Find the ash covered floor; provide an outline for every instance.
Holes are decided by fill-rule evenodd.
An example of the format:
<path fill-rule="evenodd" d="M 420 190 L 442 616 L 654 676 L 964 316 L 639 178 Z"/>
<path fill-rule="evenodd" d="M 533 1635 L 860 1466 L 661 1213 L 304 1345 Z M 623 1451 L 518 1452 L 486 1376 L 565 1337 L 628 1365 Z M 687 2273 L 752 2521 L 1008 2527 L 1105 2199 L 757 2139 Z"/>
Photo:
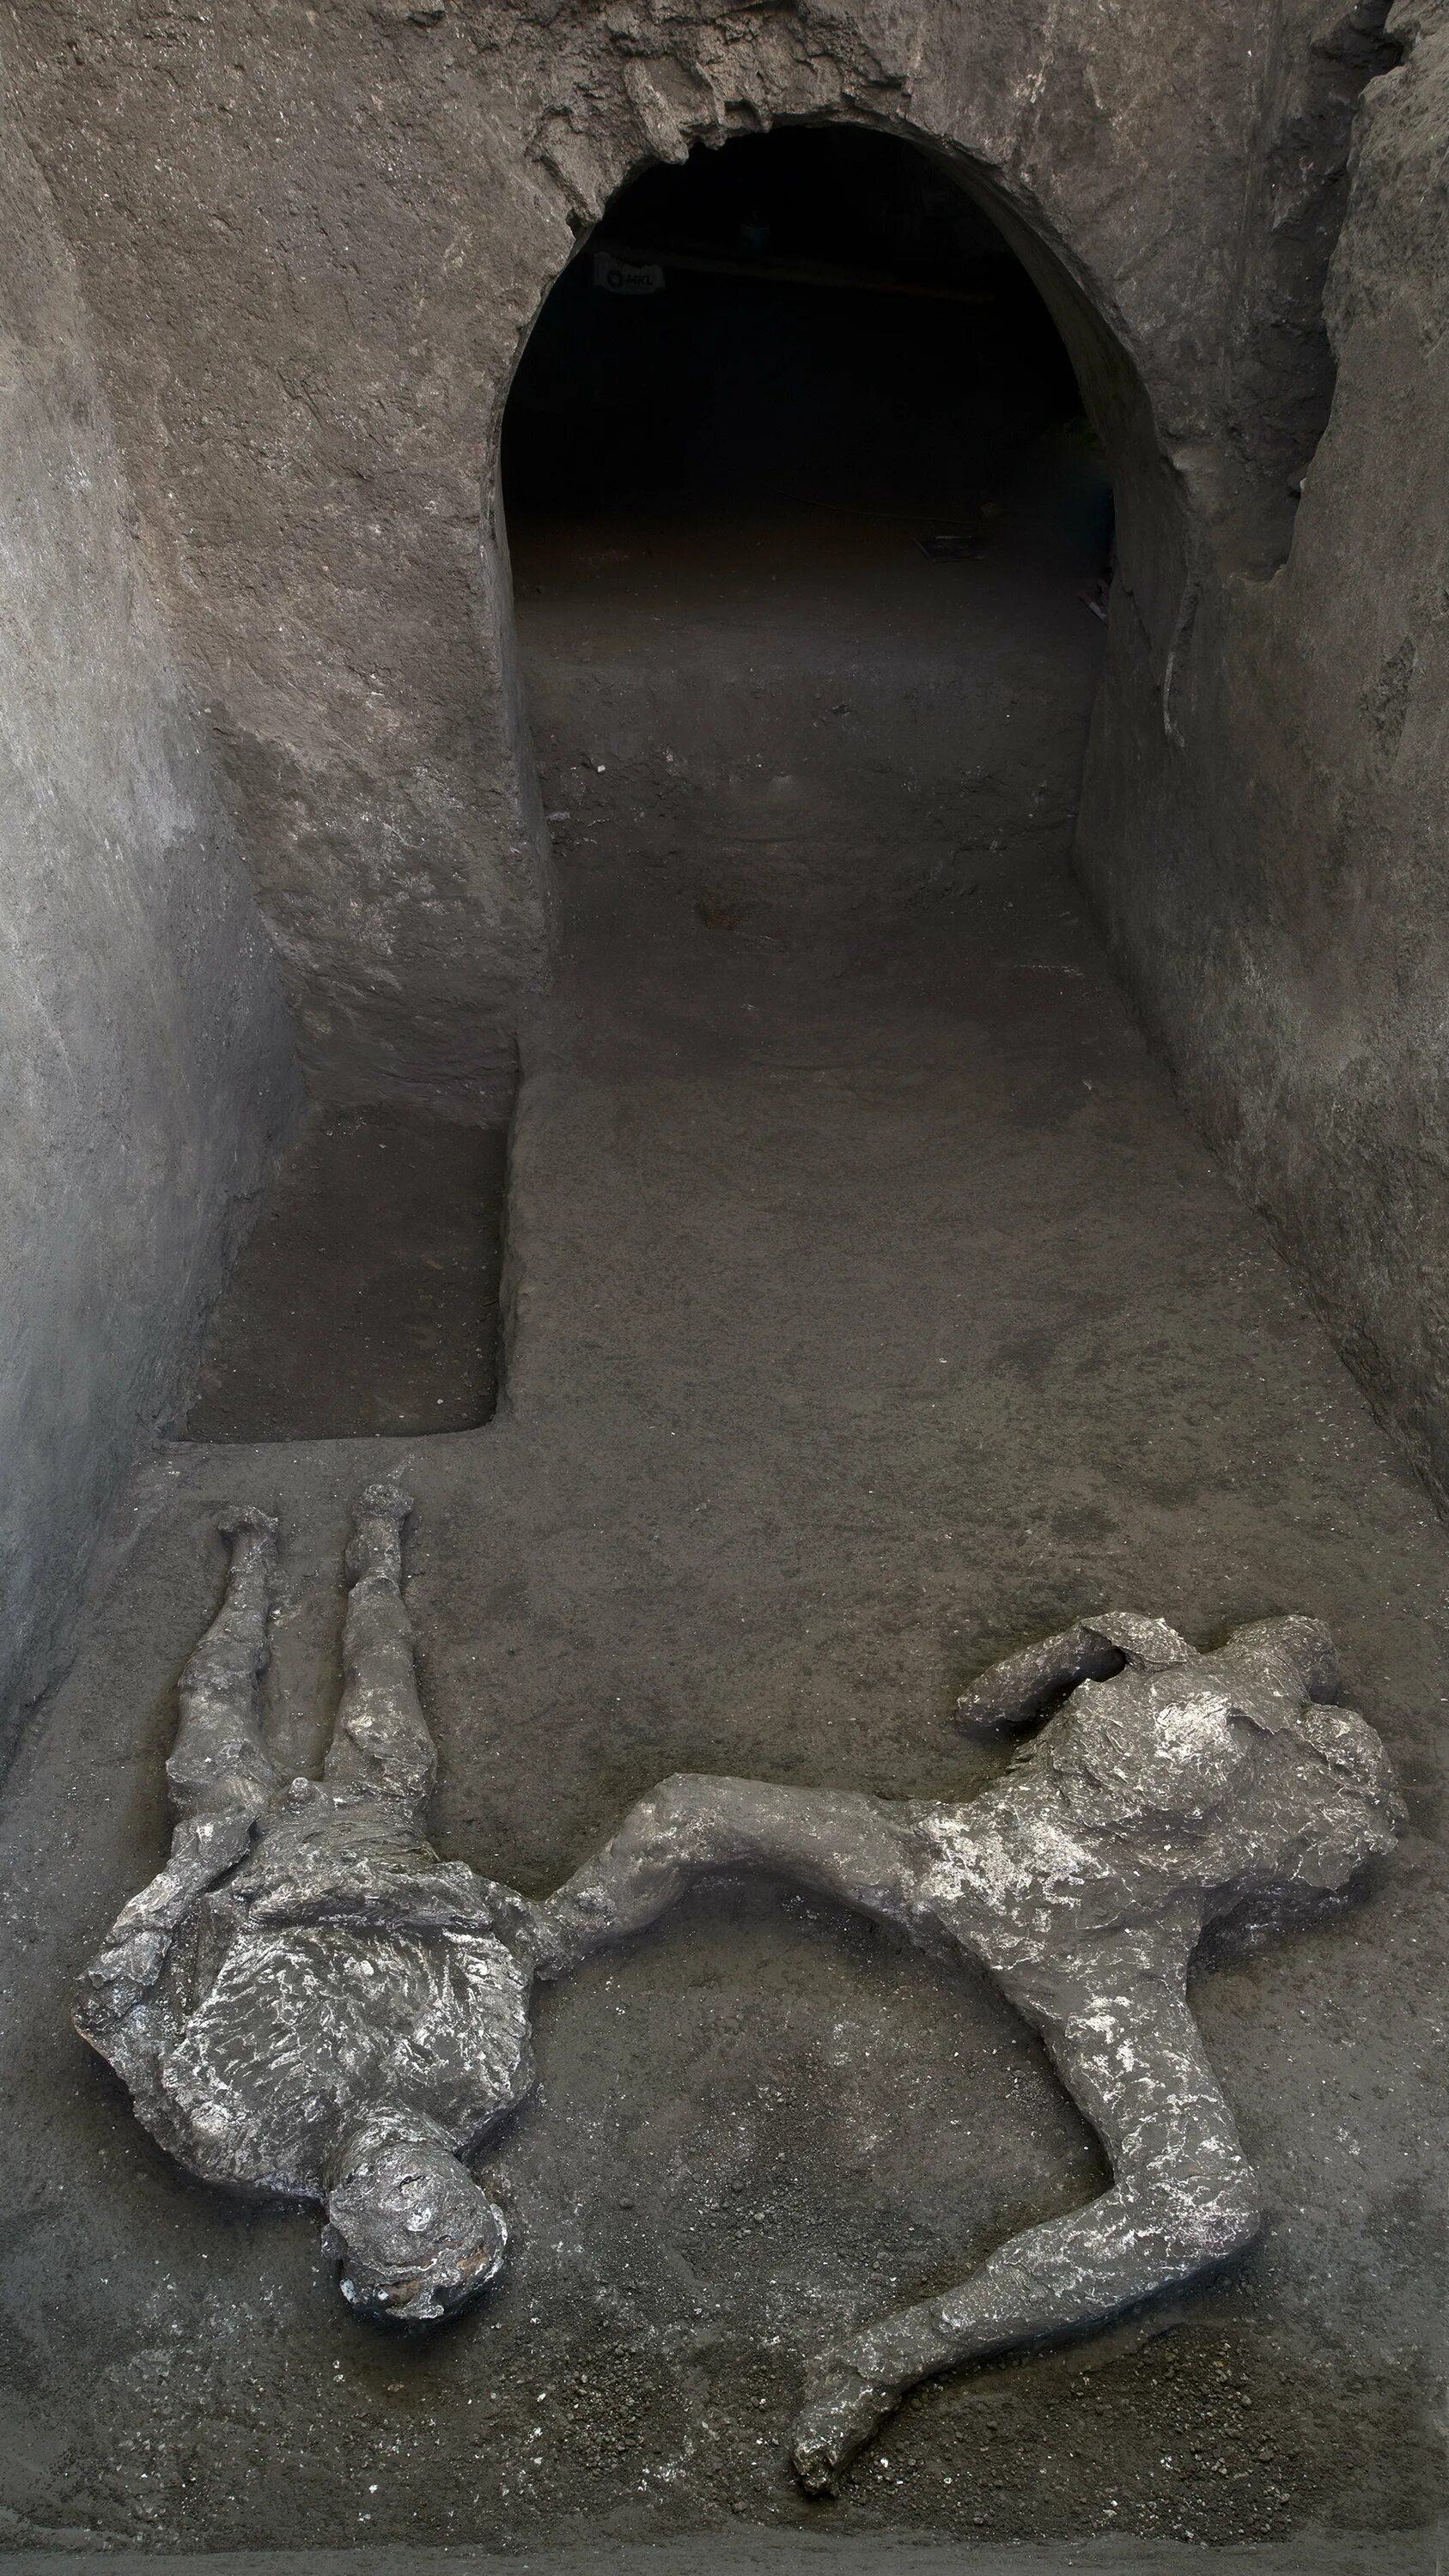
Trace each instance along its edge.
<path fill-rule="evenodd" d="M 789 712 L 755 649 L 635 652 L 609 658 L 519 549 L 531 678 L 567 885 L 570 936 L 547 1026 L 534 1034 L 515 1123 L 508 1230 L 510 1339 L 503 1404 L 486 1429 L 427 1439 L 165 1449 L 137 1480 L 70 1677 L 32 1721 L 2 1811 L 5 2237 L 0 2302 L 0 2528 L 12 2545 L 249 2548 L 455 2542 L 505 2547 L 729 2529 L 936 2533 L 977 2541 L 1121 2533 L 1211 2541 L 1423 2526 L 1441 2505 L 1442 2058 L 1445 1534 L 1270 1248 L 1184 1121 L 1121 1000 L 1061 864 L 1064 818 L 990 851 L 994 822 L 912 869 L 884 619 L 817 616 L 824 645 L 800 685 L 862 709 L 859 832 L 847 871 L 838 814 L 811 838 L 810 729 L 797 722 L 787 825 L 759 832 L 759 771 L 726 756 L 733 670 L 784 728 Z M 960 2376 L 917 2393 L 832 2506 L 807 2504 L 784 2466 L 799 2358 L 843 2322 L 955 2278 L 1000 2237 L 1097 2189 L 1099 2159 L 1029 2036 L 987 1988 L 799 1897 L 726 1883 L 540 2006 L 541 2090 L 490 2161 L 512 2191 L 517 2260 L 482 2306 L 434 2339 L 380 2333 L 343 2310 L 311 2216 L 240 2208 L 171 2169 L 66 2024 L 69 1983 L 121 1901 L 160 1860 L 175 1675 L 219 1594 L 218 1508 L 241 1499 L 281 1511 L 287 1536 L 268 1706 L 282 1766 L 316 1753 L 337 1681 L 340 1555 L 351 1498 L 385 1468 L 417 1495 L 411 1594 L 442 1769 L 439 1845 L 535 1892 L 550 1887 L 660 1774 L 699 1767 L 913 1794 L 963 1794 L 993 1767 L 952 1735 L 954 1692 L 992 1656 L 1107 1602 L 1164 1612 L 1200 1642 L 1260 1613 L 1302 1608 L 1332 1624 L 1357 1701 L 1390 1743 L 1414 1812 L 1413 1833 L 1365 1899 L 1292 1939 L 1204 1964 L 1197 2006 L 1270 2209 L 1266 2241 L 1232 2276 L 1093 2345 Z M 1030 777 L 1066 777 L 1090 695 L 1092 624 L 1063 563 L 998 648 L 1026 677 L 981 699 L 991 724 L 1037 689 Z M 690 796 L 636 795 L 664 711 L 712 825 L 702 850 Z M 1039 634 L 1084 639 L 1077 675 L 1031 681 Z M 951 726 L 932 712 L 914 775 L 951 750 Z M 974 574 L 920 557 L 901 581 Z"/>
<path fill-rule="evenodd" d="M 828 942 L 872 914 L 892 933 L 902 907 L 1067 861 L 1102 642 L 1101 553 L 1093 520 L 1097 467 L 1076 431 L 1063 428 L 978 476 L 944 509 L 788 505 L 598 511 L 523 516 L 512 532 L 519 631 L 530 713 L 556 852 L 569 882 L 583 870 L 636 890 L 690 891 L 706 925 L 755 937 L 811 925 Z M 960 543 L 961 555 L 928 555 L 921 541 Z"/>

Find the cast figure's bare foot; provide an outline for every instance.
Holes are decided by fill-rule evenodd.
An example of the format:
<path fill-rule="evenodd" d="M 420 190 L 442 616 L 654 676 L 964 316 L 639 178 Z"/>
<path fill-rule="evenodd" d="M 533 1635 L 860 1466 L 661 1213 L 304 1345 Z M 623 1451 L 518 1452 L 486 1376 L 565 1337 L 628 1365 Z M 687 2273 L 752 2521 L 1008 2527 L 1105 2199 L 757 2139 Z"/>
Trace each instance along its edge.
<path fill-rule="evenodd" d="M 806 2491 L 817 2496 L 835 2493 L 840 2473 L 900 2403 L 901 2389 L 867 2378 L 847 2362 L 823 2361 L 813 2367 L 807 2381 L 806 2399 L 794 2426 L 791 2457 L 795 2475 Z"/>
<path fill-rule="evenodd" d="M 233 1550 L 233 1557 L 270 1556 L 275 1553 L 279 1530 L 279 1520 L 254 1504 L 226 1508 L 216 1523 L 219 1534 Z"/>

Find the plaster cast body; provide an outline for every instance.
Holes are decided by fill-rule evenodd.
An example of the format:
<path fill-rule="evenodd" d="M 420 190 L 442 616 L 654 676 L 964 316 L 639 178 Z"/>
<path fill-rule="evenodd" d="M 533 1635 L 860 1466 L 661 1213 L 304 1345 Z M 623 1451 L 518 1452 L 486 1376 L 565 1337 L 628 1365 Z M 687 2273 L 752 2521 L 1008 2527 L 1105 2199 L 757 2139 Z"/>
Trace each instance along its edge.
<path fill-rule="evenodd" d="M 555 1974 L 658 1917 L 692 1881 L 715 1869 L 773 1871 L 898 1927 L 926 1949 L 979 1960 L 1042 2035 L 1063 2082 L 1107 2149 L 1114 2182 L 1096 2202 L 1012 2239 L 959 2287 L 880 2320 L 816 2363 L 794 2438 L 794 2467 L 807 2488 L 824 2490 L 915 2381 L 953 2365 L 1101 2325 L 1128 2305 L 1185 2281 L 1247 2246 L 1261 2225 L 1257 2189 L 1185 1998 L 1188 1963 L 1207 1922 L 1247 1901 L 1334 1890 L 1396 1838 L 1402 1816 L 1380 1740 L 1357 1713 L 1333 1704 L 1340 1682 L 1328 1633 L 1313 1619 L 1274 1619 L 1237 1630 L 1217 1652 L 1199 1655 L 1162 1620 L 1110 1612 L 1005 1662 L 963 1696 L 962 1720 L 975 1731 L 1025 1725 L 1068 1691 L 1066 1706 L 991 1788 L 964 1806 L 688 1775 L 665 1781 L 540 1912 L 540 1974 Z"/>
<path fill-rule="evenodd" d="M 182 1676 L 182 1720 L 167 1771 L 179 1820 L 168 1865 L 123 1911 L 84 1981 L 78 2027 L 127 2081 L 145 2125 L 183 2164 L 228 2187 L 325 2202 L 345 2252 L 344 2294 L 381 2316 L 434 2319 L 478 2293 L 504 2259 L 505 2223 L 462 2163 L 530 2087 L 529 1988 L 657 1919 L 693 1881 L 714 1870 L 770 1870 L 895 1925 L 932 1952 L 980 1961 L 1043 2037 L 1063 2082 L 1104 2143 L 1114 2183 L 1095 2203 L 1017 2236 L 958 2288 L 881 2320 L 818 2361 L 794 2437 L 794 2467 L 806 2487 L 822 2491 L 916 2380 L 952 2365 L 1087 2329 L 1245 2248 L 1260 2227 L 1256 2186 L 1186 2002 L 1187 1966 L 1206 1923 L 1243 1902 L 1333 1891 L 1396 1838 L 1401 1812 L 1384 1748 L 1361 1716 L 1334 1703 L 1340 1680 L 1328 1633 L 1310 1618 L 1264 1620 L 1200 1655 L 1161 1619 L 1109 1612 L 1007 1660 L 962 1697 L 962 1721 L 981 1733 L 1028 1724 L 1066 1694 L 1066 1704 L 993 1786 L 965 1805 L 680 1775 L 635 1807 L 612 1842 L 539 1907 L 435 1854 L 421 1830 L 435 1754 L 419 1705 L 400 1573 L 405 1497 L 378 1486 L 365 1494 L 350 1551 L 344 1693 L 323 1778 L 276 1791 L 258 1727 L 256 1685 L 265 1661 L 276 1525 L 255 1511 L 232 1515 L 233 1564 L 224 1605 Z"/>
<path fill-rule="evenodd" d="M 225 1603 L 182 1675 L 180 1729 L 166 1769 L 179 1819 L 168 1864 L 123 1911 L 83 1982 L 77 2026 L 127 2081 L 142 2121 L 172 2154 L 205 2179 L 249 2192 L 325 2202 L 347 2259 L 341 2287 L 357 2305 L 409 2320 L 437 2317 L 476 2293 L 501 2265 L 507 2233 L 502 2217 L 460 2162 L 522 2097 L 532 2081 L 528 2017 L 529 1971 L 507 1939 L 528 1915 L 521 1899 L 434 1853 L 422 1830 L 436 1759 L 416 1693 L 410 1621 L 401 1596 L 401 1530 L 409 1505 L 392 1487 L 365 1493 L 350 1550 L 344 1689 L 323 1778 L 276 1787 L 258 1728 L 257 1683 L 265 1664 L 276 1525 L 260 1512 L 237 1512 L 222 1526 L 234 1549 Z"/>

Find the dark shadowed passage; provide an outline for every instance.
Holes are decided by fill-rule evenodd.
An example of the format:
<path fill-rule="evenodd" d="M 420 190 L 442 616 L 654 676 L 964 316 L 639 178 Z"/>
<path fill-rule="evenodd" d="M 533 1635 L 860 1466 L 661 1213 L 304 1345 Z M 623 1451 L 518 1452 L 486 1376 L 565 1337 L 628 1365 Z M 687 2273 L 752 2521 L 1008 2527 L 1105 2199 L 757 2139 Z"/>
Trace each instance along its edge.
<path fill-rule="evenodd" d="M 725 517 L 752 503 L 979 509 L 988 483 L 1037 439 L 1082 412 L 1071 364 L 1044 304 L 1000 230 L 948 172 L 910 144 L 859 129 L 792 129 L 692 152 L 682 165 L 652 168 L 619 194 L 548 297 L 518 368 L 504 427 L 504 472 L 510 513 L 637 506 L 650 514 L 697 507 Z M 1099 473 L 1087 543 L 1105 542 L 1105 480 Z"/>
<path fill-rule="evenodd" d="M 495 1403 L 506 1133 L 396 1108 L 372 1106 L 310 1113 L 291 1148 L 223 1299 L 213 1314 L 183 1436 L 193 1441 L 249 1441 L 451 1431 L 485 1422 Z"/>
<path fill-rule="evenodd" d="M 909 932 L 992 881 L 1024 882 L 1067 858 L 1100 659 L 1112 559 L 1112 490 L 1061 338 L 1029 276 L 999 231 L 950 174 L 913 146 L 862 131 L 799 129 L 748 139 L 645 174 L 621 193 L 546 301 L 517 374 L 504 426 L 504 477 L 529 709 L 566 908 L 637 907 L 646 937 L 680 899 L 716 934 L 743 940 Z"/>

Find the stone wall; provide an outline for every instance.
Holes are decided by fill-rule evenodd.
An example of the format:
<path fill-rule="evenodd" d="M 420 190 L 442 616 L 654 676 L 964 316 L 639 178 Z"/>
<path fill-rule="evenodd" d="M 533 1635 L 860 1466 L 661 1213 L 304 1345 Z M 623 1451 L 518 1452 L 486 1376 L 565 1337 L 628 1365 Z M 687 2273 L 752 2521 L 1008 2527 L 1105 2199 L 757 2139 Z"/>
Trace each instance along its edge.
<path fill-rule="evenodd" d="M 1169 1053 L 1186 1101 L 1269 1218 L 1351 1362 L 1442 1497 L 1449 1492 L 1449 1046 L 1444 997 L 1449 958 L 1449 331 L 1449 27 L 1440 8 L 1395 8 L 1388 25 L 1409 49 L 1403 65 L 1375 80 L 1360 111 L 1350 203 L 1327 299 L 1338 372 L 1328 427 L 1307 474 L 1288 558 L 1272 578 L 1204 577 L 1167 712 L 1123 603 L 1088 771 L 1080 857 L 1136 991 Z"/>
<path fill-rule="evenodd" d="M 164 1421 L 179 1392 L 203 1306 L 221 1274 L 236 1222 L 294 1099 L 291 1047 L 269 950 L 245 884 L 203 736 L 168 666 L 70 265 L 37 170 L 0 104 L 0 564 L 0 877 L 5 885 L 0 997 L 6 1116 L 0 1147 L 0 1456 L 1 1709 L 33 1695 L 51 1671 L 98 1524 L 143 1429 Z"/>

